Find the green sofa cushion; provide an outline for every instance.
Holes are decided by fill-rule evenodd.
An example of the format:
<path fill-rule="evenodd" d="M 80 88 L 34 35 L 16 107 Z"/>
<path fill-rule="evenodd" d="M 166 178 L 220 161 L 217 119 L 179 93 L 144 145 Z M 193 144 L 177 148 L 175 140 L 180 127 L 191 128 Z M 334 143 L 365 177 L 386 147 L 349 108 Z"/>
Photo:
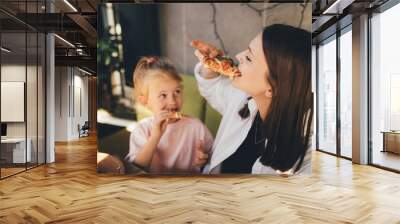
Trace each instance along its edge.
<path fill-rule="evenodd" d="M 219 125 L 222 117 L 219 112 L 218 112 L 215 110 L 207 103 L 206 108 L 205 119 L 205 123 L 208 128 L 215 138 Z"/>
<path fill-rule="evenodd" d="M 197 87 L 197 82 L 194 76 L 193 75 L 181 74 L 181 76 L 183 80 L 182 84 L 183 86 L 183 100 L 182 113 L 190 116 L 198 118 L 203 121 L 204 121 L 205 106 L 205 100 L 200 94 Z"/>

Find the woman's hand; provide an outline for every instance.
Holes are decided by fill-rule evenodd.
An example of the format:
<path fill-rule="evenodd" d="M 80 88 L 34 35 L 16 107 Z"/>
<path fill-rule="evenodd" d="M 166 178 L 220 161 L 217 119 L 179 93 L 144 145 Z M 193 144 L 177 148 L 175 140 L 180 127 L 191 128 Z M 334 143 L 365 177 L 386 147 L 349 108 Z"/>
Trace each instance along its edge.
<path fill-rule="evenodd" d="M 195 167 L 200 168 L 201 168 L 207 163 L 209 156 L 209 154 L 204 152 L 204 142 L 201 140 L 200 140 L 196 142 L 195 149 L 195 162 L 194 160 Z"/>
<path fill-rule="evenodd" d="M 198 40 L 194 40 L 191 42 L 191 46 L 197 49 L 203 55 L 212 58 L 214 58 L 218 56 L 222 56 L 224 55 L 223 51 L 220 50 L 214 46 L 205 42 Z"/>
<path fill-rule="evenodd" d="M 193 40 L 190 45 L 196 49 L 194 53 L 197 58 L 198 58 L 199 62 L 203 64 L 205 57 L 212 58 L 213 58 L 219 55 L 223 55 L 223 52 L 218 49 L 212 45 L 206 43 L 198 40 Z M 211 79 L 217 77 L 219 74 L 208 69 L 203 66 L 202 67 L 200 73 L 203 77 L 207 79 Z"/>
<path fill-rule="evenodd" d="M 219 74 L 215 72 L 212 71 L 204 66 L 201 66 L 201 68 L 200 73 L 203 78 L 207 79 L 211 79 L 216 77 L 220 75 Z M 194 54 L 203 65 L 204 57 L 205 57 L 199 50 L 195 50 Z"/>

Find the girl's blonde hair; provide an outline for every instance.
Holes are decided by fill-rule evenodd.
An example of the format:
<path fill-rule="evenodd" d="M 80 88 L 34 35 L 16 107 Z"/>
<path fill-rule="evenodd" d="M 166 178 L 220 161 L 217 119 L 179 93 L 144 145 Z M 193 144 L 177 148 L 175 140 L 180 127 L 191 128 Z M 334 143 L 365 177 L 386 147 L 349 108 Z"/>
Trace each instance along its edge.
<path fill-rule="evenodd" d="M 148 90 L 149 81 L 155 78 L 160 78 L 164 77 L 170 78 L 178 82 L 182 82 L 182 78 L 179 75 L 174 65 L 167 59 L 162 57 L 154 56 L 143 56 L 138 62 L 133 73 L 133 77 L 134 87 L 135 96 L 137 97 L 141 95 L 147 96 Z"/>

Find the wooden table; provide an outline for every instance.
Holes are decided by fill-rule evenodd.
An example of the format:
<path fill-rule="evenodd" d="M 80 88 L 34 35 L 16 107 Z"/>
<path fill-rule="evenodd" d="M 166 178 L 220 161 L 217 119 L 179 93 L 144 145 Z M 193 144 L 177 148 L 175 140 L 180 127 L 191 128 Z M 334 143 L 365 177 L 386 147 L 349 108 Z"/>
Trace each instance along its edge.
<path fill-rule="evenodd" d="M 4 138 L 6 139 L 1 139 L 2 150 L 1 155 L 2 159 L 3 159 L 8 163 L 21 163 L 30 162 L 32 154 L 31 153 L 31 148 L 32 142 L 30 138 L 24 139 L 26 138 Z M 27 146 L 25 151 L 25 146 L 26 142 L 24 141 L 27 141 Z"/>
<path fill-rule="evenodd" d="M 382 152 L 390 152 L 398 154 L 400 154 L 400 131 L 384 131 L 380 133 L 383 133 L 383 148 Z"/>

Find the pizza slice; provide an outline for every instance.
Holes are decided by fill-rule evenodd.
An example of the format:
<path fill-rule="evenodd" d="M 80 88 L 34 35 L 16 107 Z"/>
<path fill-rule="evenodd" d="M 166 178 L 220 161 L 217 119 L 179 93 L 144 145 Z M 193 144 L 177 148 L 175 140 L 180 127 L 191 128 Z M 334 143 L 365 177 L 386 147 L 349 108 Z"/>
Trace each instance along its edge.
<path fill-rule="evenodd" d="M 227 76 L 231 79 L 235 77 L 240 76 L 240 72 L 237 66 L 231 58 L 224 56 L 218 56 L 215 58 L 205 57 L 203 61 L 204 66 L 209 69 L 220 74 Z"/>
<path fill-rule="evenodd" d="M 210 70 L 229 77 L 232 79 L 235 77 L 240 76 L 240 72 L 236 64 L 233 59 L 226 56 L 224 56 L 223 52 L 210 44 L 207 43 L 199 40 L 194 40 L 191 44 L 194 48 L 198 49 L 201 53 L 208 55 L 204 57 L 202 62 L 206 68 L 210 69 Z"/>
<path fill-rule="evenodd" d="M 173 115 L 174 118 L 179 120 L 180 119 L 182 118 L 182 114 L 179 112 L 175 112 Z"/>
<path fill-rule="evenodd" d="M 182 119 L 183 115 L 180 112 L 176 111 L 175 112 L 171 111 L 171 115 L 166 120 L 167 123 L 173 123 L 181 119 Z"/>

